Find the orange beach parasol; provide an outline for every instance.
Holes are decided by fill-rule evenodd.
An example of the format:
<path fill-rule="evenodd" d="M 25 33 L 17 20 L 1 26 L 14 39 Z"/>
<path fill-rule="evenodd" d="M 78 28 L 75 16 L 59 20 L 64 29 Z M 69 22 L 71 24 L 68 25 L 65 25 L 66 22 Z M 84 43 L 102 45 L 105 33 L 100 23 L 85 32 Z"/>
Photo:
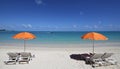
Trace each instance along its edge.
<path fill-rule="evenodd" d="M 105 36 L 99 33 L 95 32 L 90 32 L 85 34 L 80 38 L 84 39 L 88 39 L 93 40 L 93 54 L 94 52 L 94 40 L 105 40 L 109 39 Z"/>
<path fill-rule="evenodd" d="M 37 37 L 31 33 L 27 32 L 21 32 L 13 36 L 14 39 L 20 39 L 24 40 L 24 51 L 25 53 L 25 48 L 26 44 L 25 46 L 26 40 L 36 39 L 35 38 Z"/>

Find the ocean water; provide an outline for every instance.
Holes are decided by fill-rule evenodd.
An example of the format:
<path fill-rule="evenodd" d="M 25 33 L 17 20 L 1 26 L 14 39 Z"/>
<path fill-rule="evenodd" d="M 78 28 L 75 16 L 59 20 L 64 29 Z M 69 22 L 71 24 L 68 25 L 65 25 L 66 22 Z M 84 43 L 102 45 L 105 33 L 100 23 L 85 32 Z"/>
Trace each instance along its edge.
<path fill-rule="evenodd" d="M 86 33 L 88 32 L 86 31 L 82 32 L 68 31 L 56 31 L 52 32 L 46 31 L 28 31 L 34 34 L 37 38 L 32 40 L 27 40 L 27 43 L 32 44 L 84 44 L 93 42 L 89 40 L 85 40 L 81 39 L 81 36 L 85 34 Z M 21 31 L 6 31 L 2 32 L 1 30 L 0 35 L 0 46 L 3 45 L 8 44 L 12 44 L 16 43 L 15 44 L 19 43 L 23 43 L 23 40 L 21 40 L 13 39 L 12 36 L 20 32 Z M 102 41 L 94 41 L 97 43 L 120 43 L 120 32 L 118 31 L 105 31 L 105 32 L 103 31 L 98 32 L 106 36 L 107 38 L 108 36 L 108 40 Z"/>

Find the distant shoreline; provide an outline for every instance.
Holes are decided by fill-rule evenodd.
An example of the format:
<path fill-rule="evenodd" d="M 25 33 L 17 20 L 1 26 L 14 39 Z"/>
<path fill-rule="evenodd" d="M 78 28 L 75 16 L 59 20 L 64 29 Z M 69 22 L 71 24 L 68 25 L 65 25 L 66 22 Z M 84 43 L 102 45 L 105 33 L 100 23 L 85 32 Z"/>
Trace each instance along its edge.
<path fill-rule="evenodd" d="M 0 31 L 8 31 L 5 29 L 0 29 Z"/>
<path fill-rule="evenodd" d="M 100 30 L 96 31 L 95 30 L 91 31 L 63 31 L 65 30 L 59 31 L 49 31 L 45 30 L 47 31 L 35 30 L 34 31 L 28 30 L 30 31 L 26 30 L 12 30 L 0 29 L 0 31 L 9 31 L 14 32 L 12 31 L 17 32 L 25 32 L 23 31 L 30 32 L 120 32 L 120 31 L 113 31 L 109 30 L 103 31 Z"/>

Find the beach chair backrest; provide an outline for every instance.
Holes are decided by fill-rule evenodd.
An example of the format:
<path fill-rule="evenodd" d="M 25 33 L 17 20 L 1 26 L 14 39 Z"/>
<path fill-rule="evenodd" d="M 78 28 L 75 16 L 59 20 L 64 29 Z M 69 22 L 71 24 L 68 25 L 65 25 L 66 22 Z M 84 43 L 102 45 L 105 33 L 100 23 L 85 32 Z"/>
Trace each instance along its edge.
<path fill-rule="evenodd" d="M 21 57 L 31 57 L 31 53 L 27 52 L 22 52 L 20 53 Z"/>
<path fill-rule="evenodd" d="M 7 53 L 9 57 L 9 59 L 15 59 L 19 56 L 17 55 L 19 54 L 10 52 L 8 53 Z"/>
<path fill-rule="evenodd" d="M 6 53 L 11 57 L 17 57 L 19 55 L 16 53 Z"/>
<path fill-rule="evenodd" d="M 104 59 L 112 56 L 114 54 L 112 53 L 106 53 L 100 58 Z"/>
<path fill-rule="evenodd" d="M 93 54 L 93 57 L 92 55 L 90 59 L 92 60 L 95 59 L 98 59 L 102 57 L 104 55 L 102 54 Z"/>

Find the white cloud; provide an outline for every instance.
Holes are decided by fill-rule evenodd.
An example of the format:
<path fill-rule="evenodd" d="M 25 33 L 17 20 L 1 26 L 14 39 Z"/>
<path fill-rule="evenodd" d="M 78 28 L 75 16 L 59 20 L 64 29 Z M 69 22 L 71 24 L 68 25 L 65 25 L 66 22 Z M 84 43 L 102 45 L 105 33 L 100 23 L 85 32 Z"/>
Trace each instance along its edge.
<path fill-rule="evenodd" d="M 32 25 L 30 24 L 23 24 L 21 25 L 25 28 L 32 28 Z"/>
<path fill-rule="evenodd" d="M 32 25 L 30 24 L 27 25 L 29 26 L 27 27 L 32 28 Z"/>
<path fill-rule="evenodd" d="M 85 14 L 81 11 L 80 10 L 80 15 L 81 15 Z"/>
<path fill-rule="evenodd" d="M 102 21 L 98 21 L 98 24 L 102 24 Z"/>
<path fill-rule="evenodd" d="M 26 28 L 27 28 L 27 25 L 26 24 L 22 24 L 23 27 Z"/>
<path fill-rule="evenodd" d="M 15 26 L 13 25 L 9 25 L 10 28 L 15 28 Z"/>
<path fill-rule="evenodd" d="M 0 29 L 3 29 L 3 25 L 1 23 L 0 25 Z"/>
<path fill-rule="evenodd" d="M 86 28 L 92 28 L 92 26 L 88 25 L 83 26 Z"/>
<path fill-rule="evenodd" d="M 106 26 L 110 27 L 114 27 L 113 26 L 112 24 L 110 24 Z"/>
<path fill-rule="evenodd" d="M 58 29 L 60 27 L 56 26 L 55 25 L 55 29 Z"/>
<path fill-rule="evenodd" d="M 92 26 L 95 28 L 100 28 L 96 25 Z"/>
<path fill-rule="evenodd" d="M 77 28 L 78 26 L 77 25 L 73 25 L 73 28 Z"/>
<path fill-rule="evenodd" d="M 44 5 L 43 1 L 41 0 L 35 0 L 35 3 L 38 5 Z"/>

